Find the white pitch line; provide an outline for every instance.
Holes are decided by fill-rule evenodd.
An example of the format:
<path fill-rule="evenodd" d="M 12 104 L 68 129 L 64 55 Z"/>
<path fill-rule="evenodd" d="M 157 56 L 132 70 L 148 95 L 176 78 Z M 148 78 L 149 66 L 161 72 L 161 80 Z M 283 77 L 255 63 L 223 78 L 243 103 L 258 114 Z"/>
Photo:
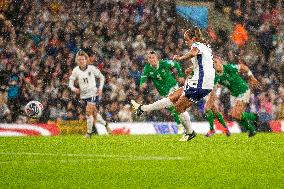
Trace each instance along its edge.
<path fill-rule="evenodd" d="M 50 153 L 40 153 L 22 152 L 0 152 L 0 155 L 10 155 L 25 156 L 23 155 L 32 156 L 54 156 L 73 157 L 91 157 L 103 159 L 111 159 L 130 160 L 134 160 L 132 161 L 139 160 L 184 160 L 187 158 L 181 157 L 174 157 L 168 156 L 170 157 L 160 156 L 144 156 L 118 155 L 100 154 L 68 154 Z"/>
<path fill-rule="evenodd" d="M 42 160 L 34 160 L 14 161 L 16 160 L 10 161 L 0 161 L 0 164 L 19 164 L 26 163 L 31 164 L 29 163 L 33 164 L 54 162 L 65 163 L 80 163 L 90 161 L 97 161 L 102 159 L 79 159 L 63 160 L 56 159 L 54 160 L 44 160 L 40 159 Z"/>

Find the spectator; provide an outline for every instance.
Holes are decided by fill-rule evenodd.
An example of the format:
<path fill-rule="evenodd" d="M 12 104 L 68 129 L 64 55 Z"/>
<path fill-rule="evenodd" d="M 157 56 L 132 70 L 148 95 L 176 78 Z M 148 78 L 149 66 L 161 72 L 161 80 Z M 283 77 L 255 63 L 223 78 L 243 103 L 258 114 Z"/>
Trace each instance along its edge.
<path fill-rule="evenodd" d="M 11 120 L 11 113 L 7 105 L 7 93 L 5 87 L 6 86 L 1 86 L 0 89 L 0 122 L 10 122 Z"/>
<path fill-rule="evenodd" d="M 118 113 L 119 121 L 124 122 L 131 122 L 133 121 L 132 116 L 131 108 L 129 104 L 127 104 L 123 106 Z"/>
<path fill-rule="evenodd" d="M 174 4 L 165 2 L 162 4 L 142 1 L 128 2 L 123 2 L 99 0 L 94 3 L 79 1 L 64 1 L 52 2 L 45 0 L 35 2 L 19 1 L 19 11 L 6 10 L 5 15 L 0 14 L 0 85 L 4 85 L 10 88 L 8 105 L 15 122 L 20 115 L 20 109 L 30 100 L 48 101 L 46 115 L 50 120 L 65 119 L 83 119 L 81 105 L 75 100 L 75 96 L 69 92 L 66 86 L 71 70 L 75 67 L 74 54 L 81 48 L 85 49 L 91 57 L 90 63 L 96 65 L 106 77 L 105 93 L 102 99 L 101 113 L 107 116 L 109 121 L 120 121 L 118 114 L 128 100 L 139 97 L 139 90 L 138 86 L 143 60 L 144 52 L 149 48 L 159 51 L 162 59 L 171 58 L 173 54 L 178 54 L 184 52 L 183 31 L 175 17 Z M 275 117 L 281 109 L 284 97 L 280 97 L 280 86 L 284 81 L 282 68 L 284 68 L 283 57 L 283 8 L 279 5 L 282 1 L 277 1 L 277 5 L 267 1 L 232 1 L 218 0 L 216 6 L 221 6 L 234 23 L 240 23 L 246 33 L 237 45 L 229 41 L 230 31 L 222 28 L 217 29 L 215 33 L 211 31 L 212 45 L 215 52 L 222 55 L 225 61 L 236 63 L 240 62 L 239 57 L 243 58 L 243 62 L 249 65 L 254 75 L 258 76 L 263 86 L 261 91 L 253 91 L 252 111 L 259 111 L 260 106 Z M 220 108 L 226 115 L 230 105 L 226 91 L 222 90 L 220 97 Z M 162 120 L 169 121 L 165 112 L 161 112 L 143 116 L 140 121 L 149 120 Z M 140 101 L 153 102 L 158 97 L 153 93 L 149 93 Z M 197 120 L 201 119 L 197 110 L 193 110 L 192 114 Z M 259 103 L 263 96 L 267 96 L 266 105 Z M 12 74 L 17 75 L 18 79 L 8 80 Z M 256 48 L 249 48 L 250 43 L 255 44 Z M 269 89 L 273 90 L 274 96 L 269 94 Z M 21 96 L 21 102 L 15 103 L 20 98 L 14 98 Z M 259 44 L 254 43 L 258 38 Z M 265 71 L 270 67 L 270 72 Z M 22 117 L 19 121 L 25 121 Z M 246 49 L 242 46 L 247 44 Z M 246 44 L 242 40 L 247 40 Z M 259 53 L 258 49 L 264 53 Z"/>

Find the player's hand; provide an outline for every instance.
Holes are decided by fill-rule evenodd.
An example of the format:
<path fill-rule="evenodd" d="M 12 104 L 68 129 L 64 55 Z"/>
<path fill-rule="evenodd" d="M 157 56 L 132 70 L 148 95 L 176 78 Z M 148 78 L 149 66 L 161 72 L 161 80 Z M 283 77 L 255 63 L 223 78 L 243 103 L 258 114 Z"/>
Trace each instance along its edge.
<path fill-rule="evenodd" d="M 178 78 L 178 80 L 179 84 L 183 84 L 182 85 L 185 83 L 185 79 L 182 77 Z"/>
<path fill-rule="evenodd" d="M 181 61 L 182 60 L 180 55 L 174 55 L 173 58 L 173 60 Z"/>
<path fill-rule="evenodd" d="M 101 98 L 102 94 L 102 89 L 98 89 L 97 92 L 97 96 L 100 96 Z"/>
<path fill-rule="evenodd" d="M 77 88 L 72 91 L 76 94 L 80 94 L 80 89 Z"/>
<path fill-rule="evenodd" d="M 251 77 L 249 81 L 250 86 L 254 88 L 260 88 L 260 84 L 258 80 L 254 77 Z"/>

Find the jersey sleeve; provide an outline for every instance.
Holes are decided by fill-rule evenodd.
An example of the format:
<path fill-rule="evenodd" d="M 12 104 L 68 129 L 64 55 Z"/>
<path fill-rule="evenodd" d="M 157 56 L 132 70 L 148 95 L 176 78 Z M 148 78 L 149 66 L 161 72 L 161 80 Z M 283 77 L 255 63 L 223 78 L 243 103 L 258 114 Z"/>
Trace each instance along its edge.
<path fill-rule="evenodd" d="M 69 78 L 69 88 L 73 91 L 76 89 L 74 85 L 74 83 L 77 77 L 76 70 L 77 69 L 73 69 L 71 76 Z"/>
<path fill-rule="evenodd" d="M 143 74 L 141 75 L 140 82 L 140 87 L 142 85 L 147 81 L 148 77 L 149 69 L 147 65 L 144 67 Z"/>
<path fill-rule="evenodd" d="M 226 65 L 226 66 L 228 70 L 228 71 L 238 73 L 240 68 L 240 65 L 234 64 L 230 64 Z"/>
<path fill-rule="evenodd" d="M 99 78 L 100 82 L 99 89 L 102 90 L 105 82 L 105 77 L 104 76 L 98 68 L 94 67 L 93 68 L 93 72 L 95 76 L 95 77 Z"/>

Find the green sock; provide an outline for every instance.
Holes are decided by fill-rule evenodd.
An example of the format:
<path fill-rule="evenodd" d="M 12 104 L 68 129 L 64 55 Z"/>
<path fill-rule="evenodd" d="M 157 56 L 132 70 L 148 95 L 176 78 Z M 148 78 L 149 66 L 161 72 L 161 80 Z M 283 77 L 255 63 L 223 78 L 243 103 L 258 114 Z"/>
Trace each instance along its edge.
<path fill-rule="evenodd" d="M 178 126 L 180 123 L 181 123 L 178 112 L 176 110 L 174 106 L 170 107 L 169 106 L 168 110 L 171 114 Z"/>
<path fill-rule="evenodd" d="M 221 123 L 224 128 L 227 128 L 225 121 L 221 113 L 219 112 L 218 111 L 215 115 L 220 123 Z"/>
<path fill-rule="evenodd" d="M 242 114 L 242 118 L 243 117 L 248 120 L 255 121 L 257 119 L 257 115 L 253 113 L 245 112 L 243 112 Z"/>
<path fill-rule="evenodd" d="M 210 130 L 213 130 L 214 128 L 214 112 L 213 114 L 212 110 L 208 110 L 208 112 L 207 110 L 205 114 L 208 121 L 210 125 Z"/>
<path fill-rule="evenodd" d="M 242 124 L 247 130 L 251 131 L 255 131 L 256 130 L 253 124 L 251 124 L 249 120 L 244 116 L 242 116 L 241 120 L 240 124 L 241 122 L 241 126 Z"/>

